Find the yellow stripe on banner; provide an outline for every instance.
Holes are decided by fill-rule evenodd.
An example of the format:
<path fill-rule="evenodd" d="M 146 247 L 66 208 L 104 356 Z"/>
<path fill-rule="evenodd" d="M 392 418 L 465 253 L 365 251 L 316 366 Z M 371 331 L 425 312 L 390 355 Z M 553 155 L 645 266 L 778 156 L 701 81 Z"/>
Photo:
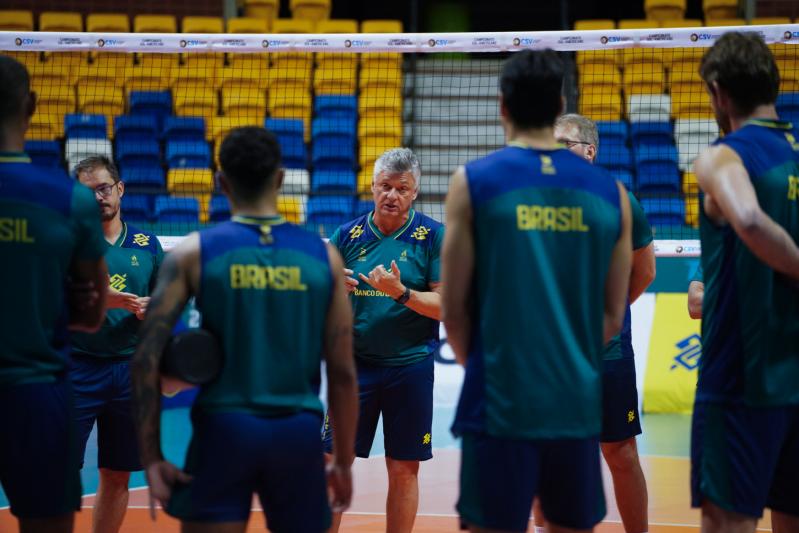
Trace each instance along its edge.
<path fill-rule="evenodd" d="M 697 380 L 697 369 L 701 355 L 700 321 L 691 319 L 687 310 L 687 293 L 663 293 L 657 295 L 649 348 L 646 374 L 644 385 L 643 410 L 647 413 L 688 413 L 692 412 Z"/>

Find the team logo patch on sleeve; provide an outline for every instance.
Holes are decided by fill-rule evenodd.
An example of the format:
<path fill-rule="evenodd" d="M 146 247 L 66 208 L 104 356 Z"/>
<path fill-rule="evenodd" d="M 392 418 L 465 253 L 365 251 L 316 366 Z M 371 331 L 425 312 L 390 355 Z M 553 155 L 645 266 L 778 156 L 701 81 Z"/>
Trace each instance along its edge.
<path fill-rule="evenodd" d="M 148 246 L 150 242 L 150 237 L 147 235 L 140 233 L 136 234 L 135 234 L 133 238 L 133 242 L 139 246 L 142 247 Z"/>
<path fill-rule="evenodd" d="M 363 227 L 360 225 L 355 225 L 349 232 L 351 241 L 352 240 L 356 239 L 359 237 L 364 233 Z"/>
<path fill-rule="evenodd" d="M 419 240 L 425 240 L 430 232 L 430 228 L 423 226 L 418 226 L 414 231 L 411 236 L 413 238 Z"/>

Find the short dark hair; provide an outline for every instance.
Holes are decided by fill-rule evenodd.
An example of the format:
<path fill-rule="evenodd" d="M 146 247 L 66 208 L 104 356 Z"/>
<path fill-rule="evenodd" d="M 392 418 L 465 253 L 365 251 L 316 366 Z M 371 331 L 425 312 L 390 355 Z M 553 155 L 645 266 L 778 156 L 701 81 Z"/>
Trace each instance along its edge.
<path fill-rule="evenodd" d="M 739 113 L 745 114 L 754 110 L 757 106 L 775 103 L 778 94 L 780 81 L 778 69 L 773 54 L 760 36 L 752 32 L 729 32 L 721 36 L 703 57 L 700 66 L 700 75 L 709 87 L 714 81 L 729 95 Z"/>
<path fill-rule="evenodd" d="M 24 103 L 30 92 L 30 79 L 26 67 L 21 63 L 12 57 L 5 55 L 0 55 L 0 124 L 5 124 L 8 120 L 20 117 L 25 107 Z"/>
<path fill-rule="evenodd" d="M 565 71 L 564 63 L 556 52 L 550 49 L 538 51 L 527 50 L 516 53 L 504 63 L 500 79 L 500 90 L 505 107 L 513 124 L 521 128 L 531 128 L 552 126 L 562 107 L 562 90 Z"/>
<path fill-rule="evenodd" d="M 219 158 L 222 170 L 229 181 L 236 195 L 243 197 L 260 194 L 273 180 L 277 171 L 281 166 L 281 152 L 276 136 L 262 127 L 240 127 L 230 131 L 224 139 L 221 146 Z"/>
<path fill-rule="evenodd" d="M 116 184 L 120 179 L 120 175 L 116 166 L 112 160 L 106 156 L 102 155 L 93 155 L 82 160 L 75 166 L 74 171 L 75 176 L 77 179 L 82 172 L 91 172 L 99 168 L 105 168 Z"/>

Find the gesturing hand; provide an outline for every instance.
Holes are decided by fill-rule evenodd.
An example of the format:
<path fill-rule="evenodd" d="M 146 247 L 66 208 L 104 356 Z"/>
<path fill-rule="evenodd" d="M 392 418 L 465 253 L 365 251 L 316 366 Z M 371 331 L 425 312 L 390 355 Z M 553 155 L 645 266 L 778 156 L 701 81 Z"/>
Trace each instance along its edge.
<path fill-rule="evenodd" d="M 392 298 L 397 299 L 407 290 L 401 281 L 401 273 L 396 261 L 392 260 L 390 270 L 386 270 L 382 264 L 373 269 L 369 274 L 368 277 L 363 274 L 359 274 L 359 278 L 375 289 L 383 292 Z"/>
<path fill-rule="evenodd" d="M 344 268 L 343 270 L 345 277 L 345 283 L 348 293 L 352 293 L 355 290 L 359 283 L 358 280 L 354 279 L 352 276 L 354 272 L 350 269 Z"/>

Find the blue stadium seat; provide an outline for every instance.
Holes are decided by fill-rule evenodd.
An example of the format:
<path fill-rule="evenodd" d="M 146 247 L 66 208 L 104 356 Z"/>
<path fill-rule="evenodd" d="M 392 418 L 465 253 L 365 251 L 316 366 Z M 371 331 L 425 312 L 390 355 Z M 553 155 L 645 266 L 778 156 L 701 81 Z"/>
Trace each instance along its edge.
<path fill-rule="evenodd" d="M 121 208 L 125 220 L 131 221 L 146 222 L 152 218 L 152 209 L 151 196 L 146 194 L 126 194 L 122 196 Z"/>
<path fill-rule="evenodd" d="M 284 134 L 304 136 L 304 124 L 302 119 L 278 119 L 270 118 L 265 120 L 265 128 L 270 131 L 271 131 L 277 135 Z"/>
<path fill-rule="evenodd" d="M 681 198 L 669 197 L 667 198 L 645 198 L 641 200 L 641 205 L 651 225 L 656 226 L 677 226 L 684 225 L 685 221 L 685 203 Z"/>
<path fill-rule="evenodd" d="M 195 198 L 178 197 L 166 196 L 158 196 L 155 200 L 155 207 L 154 212 L 156 220 L 160 222 L 179 222 L 196 223 L 199 219 L 199 201 Z"/>
<path fill-rule="evenodd" d="M 600 149 L 605 142 L 615 144 L 620 144 L 625 145 L 629 136 L 629 128 L 626 121 L 597 121 L 596 124 L 600 139 Z"/>
<path fill-rule="evenodd" d="M 230 206 L 227 197 L 218 195 L 213 197 L 210 202 L 209 209 L 209 220 L 212 222 L 221 222 L 230 218 Z"/>
<path fill-rule="evenodd" d="M 332 192 L 355 193 L 356 187 L 356 177 L 354 171 L 334 171 L 321 170 L 313 172 L 312 183 L 311 192 Z"/>
<path fill-rule="evenodd" d="M 158 123 L 159 130 L 161 129 L 164 119 L 172 114 L 172 99 L 169 91 L 131 91 L 129 99 L 129 113 L 132 115 L 145 115 L 154 116 Z"/>
<path fill-rule="evenodd" d="M 165 176 L 162 167 L 131 167 L 123 166 L 120 170 L 122 180 L 125 184 L 126 190 L 154 190 L 163 191 L 165 187 Z"/>
<path fill-rule="evenodd" d="M 316 140 L 323 137 L 329 137 L 345 139 L 355 139 L 356 135 L 356 129 L 355 122 L 349 120 L 334 118 L 315 118 L 312 124 L 312 139 Z"/>
<path fill-rule="evenodd" d="M 207 142 L 203 141 L 194 141 L 192 142 L 168 142 L 166 148 L 166 157 L 168 168 L 209 168 L 211 165 L 211 151 Z"/>
<path fill-rule="evenodd" d="M 792 122 L 795 130 L 799 131 L 799 92 L 795 92 L 791 93 L 782 93 L 778 95 L 776 103 L 777 112 L 781 120 Z"/>
<path fill-rule="evenodd" d="M 165 118 L 163 132 L 164 139 L 168 142 L 173 141 L 189 142 L 194 141 L 205 141 L 206 137 L 205 132 L 205 122 L 203 118 L 197 117 L 180 117 L 170 116 Z"/>
<path fill-rule="evenodd" d="M 125 115 L 114 118 L 115 141 L 131 141 L 158 140 L 158 129 L 157 120 L 154 116 L 146 115 Z"/>
<path fill-rule="evenodd" d="M 314 111 L 316 116 L 322 118 L 340 119 L 350 121 L 354 124 L 357 120 L 357 98 L 353 95 L 322 95 L 316 97 L 314 101 Z"/>
<path fill-rule="evenodd" d="M 82 138 L 107 139 L 106 119 L 105 115 L 76 114 L 67 114 L 64 116 L 65 136 L 68 139 Z"/>
<path fill-rule="evenodd" d="M 363 215 L 368 213 L 374 209 L 374 200 L 356 200 L 356 208 L 353 214 L 354 216 L 358 216 Z"/>
<path fill-rule="evenodd" d="M 282 160 L 284 168 L 295 169 L 303 169 L 307 168 L 307 161 L 308 161 L 306 144 L 301 136 L 289 135 L 291 136 L 278 135 L 278 139 L 281 149 Z"/>
<path fill-rule="evenodd" d="M 309 198 L 307 205 L 307 223 L 314 225 L 320 225 L 331 231 L 341 224 L 347 221 L 351 218 L 354 205 L 354 201 L 353 196 L 316 196 Z"/>
<path fill-rule="evenodd" d="M 37 166 L 56 168 L 62 168 L 62 157 L 60 144 L 56 141 L 26 141 L 24 148 L 26 154 L 30 157 L 33 164 Z"/>
<path fill-rule="evenodd" d="M 312 149 L 313 151 L 312 157 L 314 168 L 318 170 L 352 170 L 355 166 L 355 152 L 354 139 L 349 141 L 339 138 L 325 136 L 314 140 Z"/>
<path fill-rule="evenodd" d="M 624 170 L 615 170 L 610 172 L 614 178 L 622 182 L 629 191 L 634 191 L 634 181 L 632 173 L 628 171 Z"/>
<path fill-rule="evenodd" d="M 631 126 L 631 135 L 634 146 L 647 145 L 673 145 L 674 141 L 671 122 L 633 122 Z"/>
<path fill-rule="evenodd" d="M 637 182 L 637 192 L 680 192 L 680 174 L 678 166 L 678 154 L 675 146 L 669 145 L 652 146 L 648 145 L 639 146 L 635 153 Z"/>
<path fill-rule="evenodd" d="M 153 139 L 148 140 L 142 140 L 116 141 L 116 161 L 120 168 L 131 168 L 136 167 L 157 168 L 161 168 L 160 148 L 158 142 Z"/>
<path fill-rule="evenodd" d="M 625 170 L 630 171 L 633 167 L 632 156 L 630 150 L 625 146 L 621 144 L 604 147 L 600 144 L 595 163 L 610 170 Z"/>

